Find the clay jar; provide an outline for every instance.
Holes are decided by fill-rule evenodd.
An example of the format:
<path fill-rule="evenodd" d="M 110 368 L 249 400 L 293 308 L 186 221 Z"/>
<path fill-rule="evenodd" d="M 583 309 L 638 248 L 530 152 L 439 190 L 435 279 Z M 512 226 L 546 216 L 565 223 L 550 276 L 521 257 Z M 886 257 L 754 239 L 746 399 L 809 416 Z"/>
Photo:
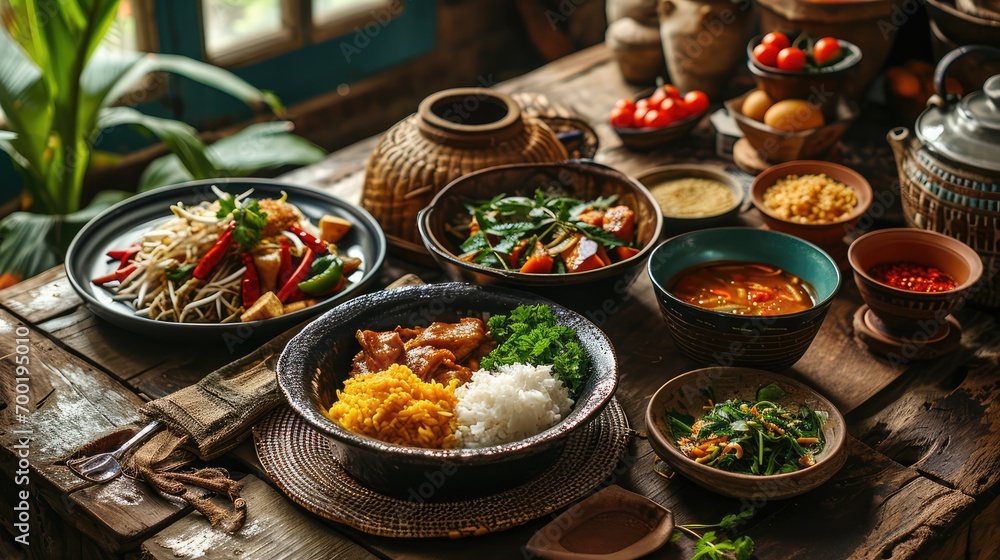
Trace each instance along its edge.
<path fill-rule="evenodd" d="M 552 130 L 539 119 L 524 116 L 519 106 L 510 96 L 483 88 L 460 88 L 436 92 L 422 101 L 416 113 L 396 124 L 382 136 L 367 165 L 361 203 L 382 226 L 390 245 L 406 254 L 417 255 L 425 253 L 417 231 L 416 216 L 444 186 L 466 173 L 493 166 L 512 163 L 544 163 L 568 160 L 567 152 Z"/>
<path fill-rule="evenodd" d="M 717 99 L 740 64 L 744 62 L 744 50 L 754 19 L 752 5 L 749 0 L 734 2 L 730 0 L 661 0 L 658 9 L 664 53 L 672 84 L 683 92 L 695 89 L 704 91 L 712 99 Z"/>

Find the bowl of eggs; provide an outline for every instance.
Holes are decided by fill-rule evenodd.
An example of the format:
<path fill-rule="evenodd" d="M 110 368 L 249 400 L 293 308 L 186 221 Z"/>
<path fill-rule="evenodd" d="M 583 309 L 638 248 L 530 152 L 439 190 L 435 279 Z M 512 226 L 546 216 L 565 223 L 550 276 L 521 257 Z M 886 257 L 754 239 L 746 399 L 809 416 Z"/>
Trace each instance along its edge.
<path fill-rule="evenodd" d="M 813 159 L 822 157 L 831 151 L 859 114 L 859 109 L 854 102 L 842 96 L 835 105 L 834 118 L 828 119 L 824 114 L 822 106 L 803 99 L 785 99 L 776 101 L 762 89 L 756 89 L 724 103 L 726 108 L 747 140 L 764 159 L 771 162 L 786 162 L 801 159 Z"/>

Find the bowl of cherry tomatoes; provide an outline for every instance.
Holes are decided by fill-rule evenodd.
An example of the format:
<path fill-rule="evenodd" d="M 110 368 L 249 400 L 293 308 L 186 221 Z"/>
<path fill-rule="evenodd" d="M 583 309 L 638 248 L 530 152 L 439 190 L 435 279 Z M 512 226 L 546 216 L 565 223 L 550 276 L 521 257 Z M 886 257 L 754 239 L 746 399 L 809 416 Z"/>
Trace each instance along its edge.
<path fill-rule="evenodd" d="M 758 87 L 776 102 L 786 99 L 805 99 L 818 105 L 835 107 L 844 84 L 861 61 L 862 55 L 860 48 L 850 42 L 832 37 L 815 38 L 805 33 L 784 33 L 775 31 L 755 37 L 747 44 L 748 67 L 755 78 Z"/>
<path fill-rule="evenodd" d="M 638 149 L 649 149 L 684 136 L 695 127 L 708 110 L 710 103 L 708 96 L 703 91 L 693 90 L 682 94 L 674 85 L 667 84 L 642 92 L 633 99 L 620 99 L 610 113 L 609 122 L 627 148 Z"/>

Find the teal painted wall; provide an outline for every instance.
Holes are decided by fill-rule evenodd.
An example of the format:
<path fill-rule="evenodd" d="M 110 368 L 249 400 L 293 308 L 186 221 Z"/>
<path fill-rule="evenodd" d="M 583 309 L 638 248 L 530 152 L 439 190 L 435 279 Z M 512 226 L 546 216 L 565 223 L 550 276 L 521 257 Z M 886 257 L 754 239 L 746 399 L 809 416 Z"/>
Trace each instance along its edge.
<path fill-rule="evenodd" d="M 350 34 L 313 44 L 238 68 L 230 70 L 257 87 L 275 92 L 287 107 L 337 89 L 340 84 L 351 84 L 430 51 L 436 40 L 436 9 L 434 0 L 412 0 L 406 2 L 402 13 L 383 24 L 375 23 L 358 27 Z M 206 126 L 245 121 L 253 116 L 252 110 L 224 94 L 182 78 L 170 76 L 166 94 L 136 105 L 144 113 L 183 120 L 203 131 Z M 155 5 L 159 51 L 203 59 L 197 0 L 159 0 Z M 145 136 L 129 128 L 104 132 L 95 145 L 98 150 L 125 153 L 156 143 L 156 139 Z M 7 201 L 18 195 L 22 182 L 5 154 L 0 159 L 0 200 Z"/>

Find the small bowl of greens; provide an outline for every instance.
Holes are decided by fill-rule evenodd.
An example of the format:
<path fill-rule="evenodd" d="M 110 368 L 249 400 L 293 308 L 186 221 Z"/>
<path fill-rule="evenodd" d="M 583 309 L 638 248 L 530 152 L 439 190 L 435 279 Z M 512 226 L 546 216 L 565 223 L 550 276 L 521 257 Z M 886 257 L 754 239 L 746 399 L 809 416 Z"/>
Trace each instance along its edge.
<path fill-rule="evenodd" d="M 592 162 L 575 161 L 553 164 L 517 164 L 494 167 L 466 175 L 446 186 L 418 216 L 418 226 L 423 243 L 433 257 L 452 279 L 484 285 L 503 285 L 534 291 L 564 302 L 568 290 L 581 287 L 593 298 L 596 282 L 605 281 L 613 285 L 629 272 L 627 279 L 632 280 L 658 240 L 662 227 L 662 213 L 657 203 L 642 184 L 618 171 Z"/>
<path fill-rule="evenodd" d="M 707 489 L 726 496 L 744 499 L 786 499 L 812 490 L 829 480 L 845 463 L 846 426 L 843 417 L 832 403 L 814 390 L 796 380 L 761 370 L 733 367 L 713 367 L 690 371 L 667 382 L 650 399 L 646 413 L 649 442 L 656 453 L 676 471 Z"/>

